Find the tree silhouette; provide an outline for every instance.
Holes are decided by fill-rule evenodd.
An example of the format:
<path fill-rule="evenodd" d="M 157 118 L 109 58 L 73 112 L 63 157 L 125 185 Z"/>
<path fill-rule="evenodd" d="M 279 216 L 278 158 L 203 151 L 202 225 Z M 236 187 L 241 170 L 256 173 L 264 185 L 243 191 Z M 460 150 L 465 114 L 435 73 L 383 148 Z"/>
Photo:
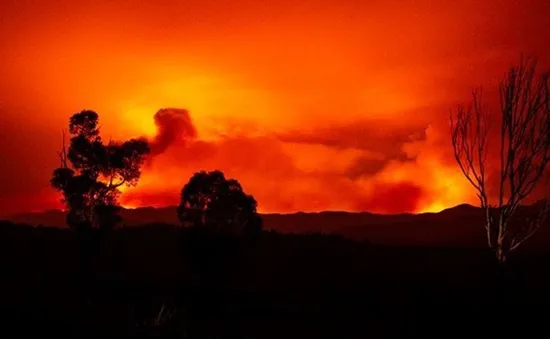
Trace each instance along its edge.
<path fill-rule="evenodd" d="M 95 111 L 85 110 L 73 115 L 69 122 L 70 143 L 68 151 L 65 144 L 65 134 L 63 134 L 63 147 L 60 153 L 61 166 L 54 170 L 51 183 L 54 188 L 63 193 L 65 203 L 68 209 L 67 224 L 74 229 L 86 228 L 111 229 L 120 223 L 121 219 L 118 213 L 120 209 L 117 202 L 120 192 L 118 188 L 124 185 L 131 186 L 137 184 L 145 158 L 149 151 L 148 143 L 141 139 L 133 139 L 120 143 L 110 141 L 107 145 L 102 142 L 98 125 L 99 116 Z"/>
<path fill-rule="evenodd" d="M 254 198 L 250 195 L 245 194 L 239 182 L 233 179 L 226 179 L 222 171 L 215 171 L 209 172 L 201 171 L 194 174 L 182 190 L 180 204 L 178 208 L 178 216 L 183 226 L 203 227 L 218 232 L 234 234 L 243 234 L 261 230 L 261 219 L 256 210 L 257 204 Z"/>
<path fill-rule="evenodd" d="M 486 159 L 489 152 L 488 137 L 491 118 L 482 103 L 481 90 L 474 90 L 472 102 L 468 108 L 459 107 L 455 113 L 451 112 L 451 137 L 455 158 L 465 176 L 476 190 L 482 207 L 485 211 L 486 219 L 485 229 L 489 247 L 493 249 L 499 262 L 505 262 L 509 254 L 533 235 L 544 222 L 550 209 L 548 196 L 536 215 L 518 227 L 512 227 L 510 221 L 521 202 L 531 194 L 541 179 L 550 160 L 550 98 L 549 73 L 544 73 L 536 77 L 536 62 L 529 59 L 522 59 L 519 65 L 510 68 L 500 85 L 500 130 L 499 149 L 492 151 L 500 156 L 499 183 L 496 205 L 491 203 L 487 187 Z"/>

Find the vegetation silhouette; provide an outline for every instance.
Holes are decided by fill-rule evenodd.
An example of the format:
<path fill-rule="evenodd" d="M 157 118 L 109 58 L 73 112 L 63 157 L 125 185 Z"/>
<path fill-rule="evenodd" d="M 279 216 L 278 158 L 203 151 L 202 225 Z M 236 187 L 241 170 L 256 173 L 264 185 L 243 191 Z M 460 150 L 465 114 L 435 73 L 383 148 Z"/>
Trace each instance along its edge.
<path fill-rule="evenodd" d="M 226 179 L 221 171 L 217 170 L 209 172 L 201 171 L 194 174 L 182 190 L 180 203 L 177 211 L 179 219 L 183 226 L 190 226 L 203 227 L 215 232 L 233 234 L 245 234 L 259 232 L 262 226 L 262 221 L 256 210 L 257 202 L 252 196 L 245 194 L 238 180 Z"/>
<path fill-rule="evenodd" d="M 120 143 L 111 141 L 107 144 L 103 144 L 98 124 L 99 116 L 95 111 L 85 110 L 73 115 L 69 122 L 70 145 L 67 151 L 64 136 L 62 150 L 59 154 L 61 161 L 61 166 L 54 170 L 51 183 L 54 188 L 63 193 L 65 203 L 68 209 L 67 224 L 75 229 L 85 228 L 111 229 L 120 223 L 118 199 L 120 192 L 118 188 L 124 185 L 130 186 L 136 185 L 141 174 L 141 168 L 149 151 L 149 147 L 147 141 L 143 139 L 133 139 Z"/>
<path fill-rule="evenodd" d="M 511 67 L 500 84 L 500 111 L 497 117 L 490 114 L 484 105 L 480 88 L 473 91 L 472 101 L 467 108 L 460 106 L 450 115 L 452 144 L 455 158 L 464 175 L 475 189 L 486 215 L 485 226 L 488 245 L 495 253 L 497 260 L 502 263 L 506 262 L 510 254 L 533 235 L 545 222 L 550 212 L 550 181 L 541 183 L 550 160 L 550 72 L 545 72 L 537 76 L 535 59 L 530 58 L 522 58 L 519 64 Z M 539 205 L 539 211 L 529 218 L 513 225 L 512 221 L 520 204 L 529 197 L 537 185 L 541 185 L 546 195 Z M 498 170 L 498 187 L 495 195 L 488 186 L 487 155 L 499 153 L 500 163 Z M 490 127 L 496 123 L 500 123 L 498 144 L 498 148 L 492 151 L 489 146 Z"/>
<path fill-rule="evenodd" d="M 238 181 L 234 179 L 227 179 L 222 171 L 216 170 L 211 172 L 201 171 L 195 173 L 181 191 L 181 200 L 177 210 L 178 217 L 182 226 L 189 229 L 184 240 L 183 246 L 186 256 L 190 259 L 191 270 L 196 283 L 205 286 L 212 286 L 217 285 L 230 278 L 239 259 L 239 248 L 243 238 L 252 239 L 260 233 L 262 228 L 262 219 L 257 212 L 257 202 L 251 195 L 247 195 Z M 204 298 L 200 303 L 205 304 L 208 298 Z"/>
<path fill-rule="evenodd" d="M 69 123 L 70 144 L 67 150 L 65 143 L 65 133 L 63 133 L 63 142 L 62 149 L 59 153 L 61 163 L 59 168 L 54 170 L 50 182 L 52 186 L 63 194 L 63 200 L 68 210 L 66 220 L 68 226 L 75 230 L 79 246 L 81 283 L 83 287 L 90 283 L 91 268 L 93 257 L 97 255 L 101 245 L 108 232 L 120 224 L 122 220 L 119 214 L 120 208 L 118 204 L 119 188 L 123 185 L 131 186 L 137 184 L 141 173 L 141 168 L 149 151 L 148 142 L 142 139 L 133 139 L 120 143 L 111 141 L 105 145 L 100 135 L 99 122 L 99 116 L 95 111 L 84 110 L 71 116 Z"/>
<path fill-rule="evenodd" d="M 196 172 L 181 191 L 180 203 L 175 212 L 181 226 L 156 223 L 139 227 L 115 227 L 122 223 L 118 198 L 121 185 L 136 185 L 150 148 L 147 140 L 139 139 L 104 144 L 100 136 L 97 113 L 85 110 L 72 116 L 69 122 L 70 144 L 59 152 L 61 164 L 53 173 L 50 184 L 62 193 L 67 209 L 68 230 L 0 222 L 0 269 L 5 287 L 0 290 L 0 312 L 8 315 L 0 320 L 0 325 L 6 333 L 17 331 L 19 337 L 48 337 L 52 335 L 85 338 L 109 337 L 124 338 L 352 338 L 441 337 L 452 328 L 455 336 L 494 337 L 515 334 L 538 337 L 548 331 L 544 322 L 534 320 L 541 313 L 529 305 L 550 303 L 550 254 L 547 249 L 507 255 L 530 238 L 545 220 L 548 202 L 531 218 L 531 209 L 519 205 L 530 194 L 550 159 L 549 144 L 548 78 L 542 77 L 532 91 L 534 68 L 522 65 L 511 70 L 501 88 L 504 121 L 501 135 L 513 141 L 502 141 L 503 162 L 499 206 L 490 205 L 486 186 L 485 164 L 487 132 L 480 97 L 475 94 L 472 110 L 459 109 L 451 118 L 455 156 L 463 172 L 478 191 L 486 219 L 487 239 L 496 256 L 488 250 L 473 247 L 385 246 L 320 233 L 284 234 L 264 230 L 254 197 L 245 193 L 238 180 L 226 178 L 220 170 Z M 424 226 L 444 220 L 475 220 L 480 210 L 460 205 L 443 213 L 418 216 L 415 222 Z M 373 220 L 378 228 L 406 229 L 411 215 L 381 216 L 368 214 L 362 220 Z M 345 213 L 320 213 L 316 217 L 337 224 L 330 229 L 340 228 Z M 522 224 L 512 220 L 511 215 L 530 217 L 528 227 L 512 233 L 512 228 Z M 511 188 L 508 203 L 502 188 L 508 180 Z M 498 314 L 499 327 L 487 318 L 487 314 Z M 353 224 L 350 234 L 361 232 L 363 224 Z M 506 279 L 502 279 L 502 262 L 507 262 Z M 299 214 L 297 220 L 306 225 L 305 214 Z M 80 258 L 66 254 L 81 250 Z M 546 112 L 533 107 L 546 107 Z"/>

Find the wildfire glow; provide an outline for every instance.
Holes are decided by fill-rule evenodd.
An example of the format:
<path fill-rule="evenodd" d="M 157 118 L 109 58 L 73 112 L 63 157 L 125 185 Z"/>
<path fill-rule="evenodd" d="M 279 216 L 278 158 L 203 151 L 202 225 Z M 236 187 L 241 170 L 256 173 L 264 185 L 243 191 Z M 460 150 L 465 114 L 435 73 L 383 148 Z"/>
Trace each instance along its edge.
<path fill-rule="evenodd" d="M 504 71 L 522 52 L 536 54 L 542 64 L 550 60 L 548 23 L 545 14 L 550 12 L 549 1 L 512 2 L 490 1 L 330 1 L 147 1 L 59 1 L 55 2 L 10 1 L 0 4 L 0 74 L 0 145 L 3 159 L 10 159 L 0 170 L 0 215 L 59 206 L 58 199 L 48 187 L 49 175 L 59 162 L 56 153 L 61 143 L 61 129 L 66 127 L 70 115 L 85 108 L 99 112 L 104 139 L 120 140 L 133 137 L 157 138 L 161 132 L 153 117 L 160 108 L 188 109 L 194 135 L 178 134 L 165 125 L 164 130 L 178 135 L 146 163 L 139 186 L 123 189 L 122 203 L 126 207 L 176 205 L 181 188 L 195 171 L 219 169 L 242 183 L 246 192 L 255 195 L 261 212 L 281 212 L 329 210 L 370 211 L 388 213 L 437 211 L 461 203 L 476 203 L 475 195 L 456 167 L 450 151 L 447 121 L 449 109 L 459 101 L 467 100 L 472 87 L 482 84 L 492 89 Z"/>

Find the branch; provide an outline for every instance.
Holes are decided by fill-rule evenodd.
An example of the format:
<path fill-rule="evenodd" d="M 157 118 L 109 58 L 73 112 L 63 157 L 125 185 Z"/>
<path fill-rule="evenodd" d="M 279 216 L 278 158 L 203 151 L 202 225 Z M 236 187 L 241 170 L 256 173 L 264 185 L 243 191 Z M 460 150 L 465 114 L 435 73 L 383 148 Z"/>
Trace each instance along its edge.
<path fill-rule="evenodd" d="M 489 116 L 484 110 L 482 104 L 482 93 L 481 88 L 472 91 L 472 104 L 466 109 L 460 106 L 457 109 L 455 116 L 451 110 L 450 116 L 451 138 L 454 156 L 463 174 L 470 183 L 476 190 L 482 208 L 484 208 L 486 213 L 486 222 L 484 226 L 487 233 L 487 240 L 490 248 L 492 245 L 492 230 L 494 222 L 486 190 L 485 164 L 487 156 L 487 145 L 489 126 Z"/>
<path fill-rule="evenodd" d="M 511 244 L 510 251 L 513 251 L 519 247 L 523 243 L 534 235 L 539 228 L 545 223 L 550 213 L 550 201 L 547 196 L 544 205 L 533 219 L 529 220 L 529 224 L 525 231 L 527 231 L 522 237 L 520 233 L 513 239 Z"/>
<path fill-rule="evenodd" d="M 505 207 L 504 214 L 506 218 L 512 215 L 522 200 L 529 196 L 540 179 L 550 159 L 550 121 L 548 75 L 544 73 L 535 84 L 534 79 L 536 62 L 524 61 L 519 66 L 511 69 L 506 79 L 501 85 L 501 99 L 503 123 L 501 133 L 501 165 L 503 169 L 501 179 L 501 197 L 503 193 L 503 182 L 508 179 L 510 188 L 509 197 Z M 503 152 L 505 139 L 507 139 L 506 161 Z"/>
<path fill-rule="evenodd" d="M 123 185 L 126 181 L 125 177 L 124 179 L 123 177 L 122 179 L 119 183 L 115 184 L 112 183 L 113 179 L 113 178 L 112 176 L 109 186 L 109 188 L 113 188 L 115 189 Z"/>
<path fill-rule="evenodd" d="M 69 168 L 67 164 L 67 153 L 65 135 L 65 130 L 62 130 L 62 150 L 58 152 L 58 157 L 59 155 L 61 163 L 60 167 L 63 168 Z"/>

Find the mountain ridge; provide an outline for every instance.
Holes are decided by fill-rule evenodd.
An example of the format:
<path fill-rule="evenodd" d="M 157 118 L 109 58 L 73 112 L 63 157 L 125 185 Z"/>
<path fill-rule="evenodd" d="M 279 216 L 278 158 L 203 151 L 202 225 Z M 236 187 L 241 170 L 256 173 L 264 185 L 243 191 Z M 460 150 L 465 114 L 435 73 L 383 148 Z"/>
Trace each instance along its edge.
<path fill-rule="evenodd" d="M 303 211 L 299 211 L 287 213 L 280 212 L 266 213 L 259 213 L 263 216 L 285 216 L 308 215 L 360 215 L 383 216 L 411 216 L 439 214 L 458 209 L 479 209 L 478 207 L 468 204 L 460 204 L 442 210 L 438 212 L 424 212 L 418 213 L 406 212 L 389 214 L 391 213 L 379 213 L 367 211 L 354 211 L 334 210 L 312 211 L 314 212 Z M 26 218 L 35 218 L 44 217 L 50 215 L 64 215 L 65 211 L 58 209 L 48 209 L 48 210 L 33 212 L 23 212 L 1 217 L 0 219 L 15 222 L 20 222 Z M 145 206 L 134 208 L 121 208 L 121 214 L 127 214 L 135 212 L 153 211 L 157 212 L 162 211 L 175 211 L 178 206 L 173 205 L 169 206 L 156 207 L 152 206 Z M 51 225 L 47 222 L 34 222 L 29 223 L 32 224 L 39 224 L 56 227 L 61 226 L 57 224 Z"/>
<path fill-rule="evenodd" d="M 461 204 L 438 212 L 414 214 L 409 213 L 393 214 L 380 214 L 368 212 L 324 211 L 317 212 L 273 213 L 261 214 L 264 222 L 264 230 L 285 233 L 318 233 L 336 235 L 360 241 L 367 241 L 375 244 L 405 246 L 413 245 L 454 247 L 458 246 L 479 247 L 486 246 L 484 223 L 484 212 L 481 208 L 466 204 Z M 122 209 L 121 214 L 124 220 L 124 227 L 154 226 L 156 224 L 178 224 L 176 206 L 165 207 L 143 207 L 132 209 Z M 48 210 L 50 211 L 17 214 L 5 220 L 15 223 L 65 228 L 65 213 L 60 210 Z M 536 246 L 550 247 L 550 227 L 544 227 L 538 236 L 529 241 Z M 534 211 L 533 206 L 522 206 L 517 210 L 518 219 Z"/>

